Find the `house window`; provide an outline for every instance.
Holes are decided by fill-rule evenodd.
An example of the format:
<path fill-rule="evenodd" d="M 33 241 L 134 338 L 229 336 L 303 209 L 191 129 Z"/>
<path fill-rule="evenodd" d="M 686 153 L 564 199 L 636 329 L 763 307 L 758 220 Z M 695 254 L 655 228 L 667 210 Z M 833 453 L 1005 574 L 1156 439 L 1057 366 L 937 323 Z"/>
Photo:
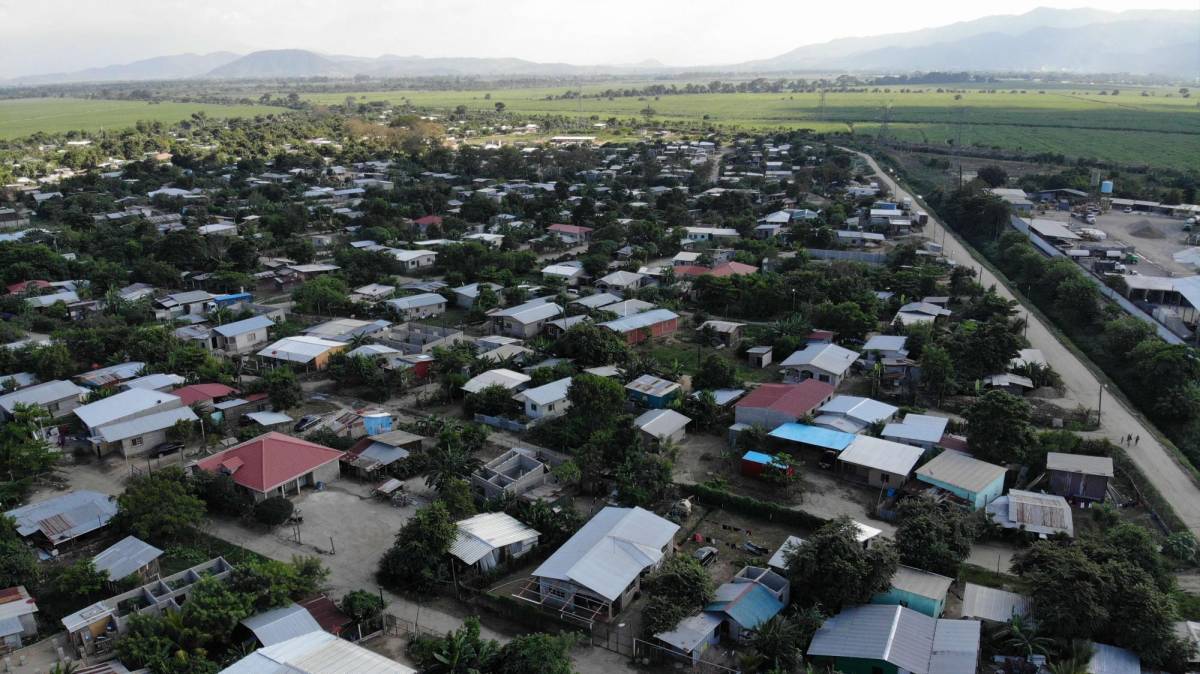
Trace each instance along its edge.
<path fill-rule="evenodd" d="M 144 443 L 144 438 L 139 436 L 132 439 L 131 442 L 131 446 L 140 446 Z"/>
<path fill-rule="evenodd" d="M 531 403 L 531 411 L 535 411 L 534 412 L 538 411 L 538 405 L 536 404 Z"/>
<path fill-rule="evenodd" d="M 881 483 L 886 484 L 890 483 L 890 476 L 886 473 L 881 473 L 880 475 L 880 479 Z"/>
<path fill-rule="evenodd" d="M 546 406 L 546 410 L 551 412 L 555 410 L 555 406 L 553 403 Z"/>

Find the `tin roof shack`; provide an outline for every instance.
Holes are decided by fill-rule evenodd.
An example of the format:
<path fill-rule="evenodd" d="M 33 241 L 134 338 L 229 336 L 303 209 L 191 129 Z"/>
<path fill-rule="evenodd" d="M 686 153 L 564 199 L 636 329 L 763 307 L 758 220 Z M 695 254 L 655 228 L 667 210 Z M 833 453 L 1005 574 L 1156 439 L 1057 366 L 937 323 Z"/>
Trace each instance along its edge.
<path fill-rule="evenodd" d="M 653 409 L 640 414 L 634 421 L 634 426 L 640 430 L 640 439 L 645 447 L 660 447 L 665 444 L 677 444 L 683 441 L 686 434 L 686 427 L 692 420 L 688 417 L 671 409 Z"/>
<path fill-rule="evenodd" d="M 348 348 L 348 343 L 306 335 L 300 335 L 282 338 L 259 351 L 255 355 L 270 367 L 285 365 L 292 366 L 302 365 L 305 370 L 322 370 L 326 367 L 331 356 Z"/>
<path fill-rule="evenodd" d="M 1028 597 L 1004 590 L 983 586 L 968 582 L 964 586 L 961 614 L 963 618 L 970 618 L 1000 624 L 1008 624 L 1015 615 L 1027 618 L 1032 616 L 1032 602 Z"/>
<path fill-rule="evenodd" d="M 973 511 L 983 508 L 1002 494 L 1006 472 L 1003 467 L 985 462 L 953 450 L 946 450 L 916 470 L 916 479 L 953 495 Z"/>
<path fill-rule="evenodd" d="M 801 418 L 811 414 L 814 410 L 830 401 L 834 392 L 834 385 L 812 379 L 796 384 L 761 384 L 735 404 L 735 422 L 770 429 L 787 423 L 796 422 Z"/>
<path fill-rule="evenodd" d="M 0 395 L 0 419 L 11 419 L 19 404 L 43 408 L 52 418 L 58 418 L 64 416 L 80 406 L 83 396 L 88 392 L 71 381 L 56 380 L 33 385 Z"/>
<path fill-rule="evenodd" d="M 1092 502 L 1102 502 L 1106 499 L 1108 484 L 1114 475 L 1113 460 L 1109 457 L 1081 455 L 1051 452 L 1047 454 L 1047 468 L 1051 493 L 1070 499 L 1075 499 Z"/>
<path fill-rule="evenodd" d="M 1008 494 L 995 499 L 986 509 L 994 522 L 1005 528 L 1018 529 L 1037 534 L 1040 539 L 1060 532 L 1073 537 L 1073 517 L 1070 504 L 1061 496 L 1018 490 L 1010 490 Z"/>
<path fill-rule="evenodd" d="M 390 474 L 390 468 L 395 462 L 408 457 L 412 452 L 420 449 L 424 437 L 400 430 L 363 437 L 341 457 L 343 469 L 367 478 L 376 478 L 383 474 Z"/>
<path fill-rule="evenodd" d="M 715 591 L 713 601 L 704 607 L 704 611 L 722 617 L 722 625 L 719 629 L 724 635 L 737 641 L 743 641 L 750 637 L 757 628 L 783 610 L 790 598 L 790 584 L 784 577 L 766 568 L 746 566 L 739 571 L 731 581 L 720 586 Z"/>
<path fill-rule="evenodd" d="M 674 333 L 678 328 L 678 315 L 668 309 L 653 309 L 603 323 L 600 326 L 622 335 L 628 344 L 633 345 L 658 337 Z"/>
<path fill-rule="evenodd" d="M 125 579 L 134 575 L 144 583 L 159 574 L 159 559 L 163 551 L 133 536 L 128 536 L 107 548 L 92 559 L 96 570 L 107 574 L 109 588 L 113 589 Z"/>
<path fill-rule="evenodd" d="M 242 620 L 240 624 L 244 629 L 238 631 L 248 632 L 255 645 L 262 646 L 271 646 L 308 633 L 321 630 L 321 626 L 305 608 L 295 603 L 285 606 L 275 608 Z"/>
<path fill-rule="evenodd" d="M 112 651 L 115 639 L 127 629 L 129 616 L 141 613 L 159 615 L 168 610 L 178 610 L 197 581 L 208 575 L 224 581 L 233 569 L 221 556 L 204 563 L 101 601 L 62 618 L 61 622 L 68 634 L 68 638 L 79 657 L 101 656 Z"/>
<path fill-rule="evenodd" d="M 863 435 L 856 435 L 849 445 L 838 455 L 838 461 L 845 469 L 871 486 L 879 488 L 897 489 L 902 487 L 925 452 L 921 448 Z"/>
<path fill-rule="evenodd" d="M 480 513 L 470 518 L 457 522 L 458 533 L 448 552 L 465 565 L 485 573 L 492 571 L 499 565 L 524 555 L 536 546 L 540 537 L 539 532 L 503 512 Z"/>
<path fill-rule="evenodd" d="M 625 385 L 630 401 L 645 408 L 654 409 L 663 409 L 669 406 L 673 401 L 681 396 L 682 390 L 680 384 L 648 374 L 644 374 Z"/>
<path fill-rule="evenodd" d="M 545 483 L 549 474 L 549 467 L 537 458 L 537 453 L 530 449 L 520 448 L 512 448 L 483 465 L 471 475 L 471 484 L 475 491 L 487 499 L 495 498 L 503 494 L 518 496 Z"/>
<path fill-rule="evenodd" d="M 255 651 L 222 670 L 221 674 L 254 674 L 287 672 L 293 674 L 340 674 L 346 672 L 357 674 L 417 674 L 415 670 L 327 632 L 317 630 Z"/>
<path fill-rule="evenodd" d="M 847 674 L 962 674 L 976 671 L 980 645 L 981 625 L 978 621 L 935 619 L 901 606 L 867 605 L 849 608 L 827 620 L 814 636 L 806 655 L 817 664 L 831 667 Z"/>
<path fill-rule="evenodd" d="M 344 452 L 276 432 L 270 432 L 212 455 L 192 464 L 192 470 L 203 470 L 230 475 L 237 485 L 257 502 L 273 496 L 286 496 L 299 493 L 302 487 L 311 487 L 331 481 L 339 476 L 339 461 Z"/>
<path fill-rule="evenodd" d="M 315 597 L 299 602 L 317 622 L 323 630 L 331 634 L 340 635 L 345 628 L 354 623 L 353 619 L 339 609 L 336 603 L 323 593 Z"/>
<path fill-rule="evenodd" d="M 631 508 L 604 507 L 532 573 L 535 586 L 521 590 L 520 598 L 561 611 L 564 617 L 572 618 L 590 626 L 596 619 L 611 619 L 629 603 L 640 588 L 640 580 L 645 573 L 659 567 L 664 559 L 674 551 L 674 537 L 680 526 L 639 507 Z"/>
<path fill-rule="evenodd" d="M 76 540 L 105 527 L 117 512 L 115 500 L 108 495 L 93 491 L 80 490 L 71 492 L 42 501 L 7 511 L 5 515 L 14 521 L 18 534 L 35 545 L 48 551 L 70 545 Z"/>
<path fill-rule="evenodd" d="M 819 344 L 808 346 L 791 354 L 780 365 L 784 375 L 785 381 L 796 382 L 812 379 L 829 383 L 836 387 L 841 383 L 852 366 L 860 357 L 859 353 L 834 344 Z"/>
<path fill-rule="evenodd" d="M 34 640 L 38 632 L 35 614 L 39 611 L 35 601 L 29 594 L 23 585 L 0 590 L 0 654 L 20 648 L 25 642 Z"/>
<path fill-rule="evenodd" d="M 953 579 L 937 574 L 907 566 L 900 565 L 893 576 L 890 589 L 873 596 L 869 603 L 904 606 L 934 618 L 940 617 L 944 611 L 946 598 Z"/>
<path fill-rule="evenodd" d="M 674 628 L 654 635 L 655 639 L 669 650 L 678 655 L 691 660 L 693 665 L 697 665 L 708 648 L 719 643 L 720 639 L 719 631 L 724 622 L 720 615 L 704 612 L 682 619 Z"/>

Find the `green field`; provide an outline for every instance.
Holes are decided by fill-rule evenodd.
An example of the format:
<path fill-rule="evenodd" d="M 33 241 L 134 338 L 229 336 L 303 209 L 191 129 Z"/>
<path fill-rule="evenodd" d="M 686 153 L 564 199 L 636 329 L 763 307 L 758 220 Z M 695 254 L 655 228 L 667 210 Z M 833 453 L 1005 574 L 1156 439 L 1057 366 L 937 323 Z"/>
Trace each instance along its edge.
<path fill-rule="evenodd" d="M 122 128 L 131 126 L 140 120 L 173 123 L 186 119 L 196 112 L 204 111 L 210 117 L 228 117 L 251 116 L 268 112 L 278 112 L 277 108 L 244 105 L 238 106 L 196 103 L 154 103 L 124 101 L 60 98 L 38 98 L 34 99 L 0 99 L 0 139 L 23 137 L 37 132 L 54 133 L 76 130 L 94 131 L 106 128 Z"/>
<path fill-rule="evenodd" d="M 351 94 L 360 100 L 408 103 L 423 109 L 448 111 L 461 104 L 473 111 L 492 111 L 496 102 L 503 102 L 510 113 L 594 117 L 599 120 L 637 118 L 647 105 L 655 110 L 655 118 L 670 121 L 705 121 L 728 128 L 763 129 L 796 128 L 876 135 L 889 105 L 889 135 L 902 140 L 942 144 L 958 137 L 960 124 L 963 144 L 989 146 L 1033 152 L 1051 152 L 1135 164 L 1200 168 L 1200 97 L 1184 98 L 1171 88 L 1143 89 L 1122 90 L 1119 96 L 1101 96 L 1097 90 L 1059 88 L 1025 89 L 1026 93 L 979 93 L 979 86 L 963 87 L 965 94 L 937 93 L 935 87 L 924 85 L 922 89 L 900 92 L 827 93 L 823 113 L 816 93 L 784 94 L 715 94 L 665 95 L 657 99 L 632 97 L 547 100 L 547 96 L 561 95 L 568 87 L 493 90 L 360 92 Z M 319 104 L 344 103 L 347 94 L 310 94 L 304 97 Z M 576 87 L 591 95 L 604 89 L 637 85 L 616 83 Z"/>

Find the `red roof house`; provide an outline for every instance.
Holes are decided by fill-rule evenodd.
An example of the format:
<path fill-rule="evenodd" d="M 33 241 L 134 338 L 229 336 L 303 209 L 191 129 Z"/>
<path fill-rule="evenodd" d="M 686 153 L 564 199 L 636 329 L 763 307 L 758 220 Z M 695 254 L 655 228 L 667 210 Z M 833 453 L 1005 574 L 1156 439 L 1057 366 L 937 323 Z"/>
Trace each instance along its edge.
<path fill-rule="evenodd" d="M 194 465 L 198 469 L 230 475 L 234 482 L 258 501 L 274 496 L 286 496 L 299 492 L 302 487 L 315 485 L 319 482 L 329 482 L 340 475 L 339 460 L 345 452 L 276 432 L 269 432 L 199 461 Z"/>
<path fill-rule="evenodd" d="M 557 235 L 566 242 L 575 242 L 580 243 L 588 241 L 594 229 L 589 227 L 564 224 L 553 224 L 548 227 L 548 231 Z"/>
<path fill-rule="evenodd" d="M 736 403 L 735 408 L 735 422 L 773 429 L 785 423 L 792 423 L 808 415 L 831 399 L 834 394 L 835 388 L 832 384 L 814 379 L 809 379 L 796 384 L 762 384 Z"/>
<path fill-rule="evenodd" d="M 19 295 L 35 289 L 41 290 L 53 287 L 47 280 L 29 280 L 16 283 L 7 286 L 8 294 Z"/>
<path fill-rule="evenodd" d="M 185 386 L 171 391 L 172 395 L 179 396 L 182 400 L 183 405 L 190 406 L 197 403 L 208 402 L 237 393 L 236 389 L 220 383 L 205 383 Z"/>
<path fill-rule="evenodd" d="M 443 217 L 435 215 L 427 215 L 413 220 L 413 225 L 417 227 L 424 234 L 430 226 L 441 226 L 443 222 Z"/>
<path fill-rule="evenodd" d="M 673 271 L 676 277 L 689 277 L 706 276 L 723 277 L 754 274 L 759 271 L 758 267 L 732 261 L 717 265 L 711 268 L 697 265 L 682 265 L 674 267 Z"/>

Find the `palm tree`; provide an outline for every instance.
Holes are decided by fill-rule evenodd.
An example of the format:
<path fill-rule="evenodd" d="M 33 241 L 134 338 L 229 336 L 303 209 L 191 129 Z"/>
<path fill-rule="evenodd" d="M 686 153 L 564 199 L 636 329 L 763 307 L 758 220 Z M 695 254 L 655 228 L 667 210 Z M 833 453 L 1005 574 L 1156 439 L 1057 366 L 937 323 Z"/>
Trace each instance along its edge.
<path fill-rule="evenodd" d="M 1009 646 L 1016 649 L 1027 658 L 1036 654 L 1047 655 L 1053 647 L 1053 640 L 1047 637 L 1039 636 L 1035 625 L 1017 613 L 1012 618 L 1004 630 L 1005 643 Z"/>
<path fill-rule="evenodd" d="M 464 479 L 471 475 L 481 462 L 459 443 L 441 443 L 429 452 L 429 468 L 425 482 L 426 486 L 441 491 L 445 485 L 456 479 Z"/>
<path fill-rule="evenodd" d="M 1050 674 L 1087 674 L 1091 671 L 1090 664 L 1094 649 L 1089 641 L 1077 639 L 1073 640 L 1068 654 L 1049 665 Z"/>

